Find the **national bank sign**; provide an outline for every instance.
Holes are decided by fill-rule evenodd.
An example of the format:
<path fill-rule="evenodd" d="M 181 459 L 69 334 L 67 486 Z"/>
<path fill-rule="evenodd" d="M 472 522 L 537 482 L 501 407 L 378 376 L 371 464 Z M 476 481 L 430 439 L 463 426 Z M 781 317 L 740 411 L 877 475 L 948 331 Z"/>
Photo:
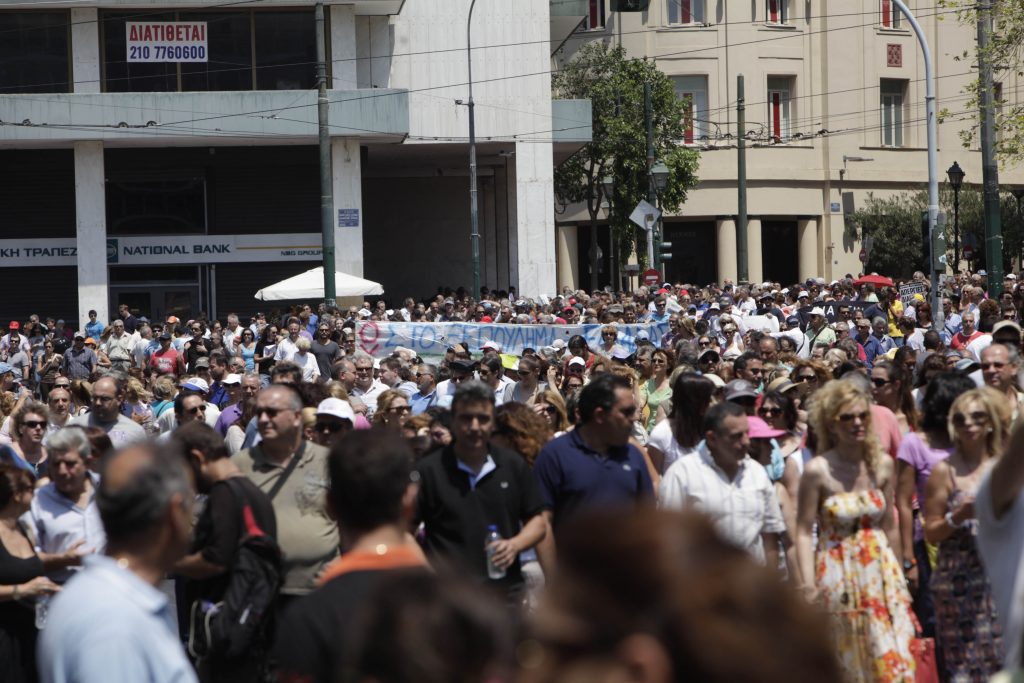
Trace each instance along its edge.
<path fill-rule="evenodd" d="M 146 265 L 201 264 L 276 261 L 317 261 L 321 259 L 321 237 L 319 233 L 294 233 L 288 234 L 254 235 L 138 236 L 110 237 L 106 238 L 106 262 L 111 265 Z M 0 240 L 0 267 L 45 266 L 75 266 L 78 262 L 76 239 L 31 239 L 27 240 Z"/>

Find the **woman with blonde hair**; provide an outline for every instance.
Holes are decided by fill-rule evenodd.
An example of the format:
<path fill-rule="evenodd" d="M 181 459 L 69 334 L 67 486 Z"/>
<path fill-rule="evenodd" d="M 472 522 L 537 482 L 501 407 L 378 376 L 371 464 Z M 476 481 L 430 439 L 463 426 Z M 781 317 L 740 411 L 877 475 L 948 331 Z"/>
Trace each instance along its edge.
<path fill-rule="evenodd" d="M 131 419 L 149 432 L 153 433 L 154 412 L 150 404 L 152 396 L 145 388 L 140 380 L 132 377 L 125 382 L 125 399 L 121 409 L 122 414 Z"/>
<path fill-rule="evenodd" d="M 891 458 L 884 454 L 872 428 L 870 396 L 853 382 L 839 380 L 830 383 L 816 392 L 811 411 L 811 423 L 817 438 L 817 455 L 807 462 L 799 486 L 797 522 L 797 554 L 800 578 L 808 599 L 821 605 L 830 614 L 837 657 L 849 683 L 913 680 L 915 663 L 910 647 L 916 631 L 911 612 L 911 598 L 894 549 L 900 548 L 893 510 L 894 468 Z M 817 549 L 812 548 L 813 529 L 817 524 Z"/>
<path fill-rule="evenodd" d="M 552 433 L 551 437 L 556 437 L 567 431 L 570 427 L 566 405 L 564 399 L 558 391 L 553 388 L 549 388 L 537 395 L 532 409 L 538 414 L 543 417 Z"/>
<path fill-rule="evenodd" d="M 956 400 L 949 411 L 948 426 L 954 450 L 949 457 L 934 464 L 925 489 L 925 510 L 924 536 L 929 543 L 939 545 L 930 583 L 936 621 L 936 644 L 942 653 L 943 681 L 986 680 L 1000 670 L 1005 653 L 990 586 L 976 543 L 977 522 L 974 510 L 974 499 L 980 480 L 999 456 L 1008 437 L 1011 409 L 1004 395 L 989 386 L 964 392 Z"/>
<path fill-rule="evenodd" d="M 396 390 L 387 390 L 379 394 L 376 411 L 373 416 L 373 425 L 391 429 L 399 432 L 411 413 L 411 408 L 407 397 L 402 393 Z"/>

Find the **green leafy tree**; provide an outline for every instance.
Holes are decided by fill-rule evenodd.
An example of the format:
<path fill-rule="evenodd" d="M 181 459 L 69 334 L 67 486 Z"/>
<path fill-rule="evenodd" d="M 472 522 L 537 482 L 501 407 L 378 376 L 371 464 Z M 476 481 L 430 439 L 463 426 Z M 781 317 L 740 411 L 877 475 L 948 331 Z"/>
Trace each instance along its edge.
<path fill-rule="evenodd" d="M 1018 0 L 992 0 L 993 32 L 985 55 L 993 66 L 994 83 L 1009 83 L 1012 77 L 1024 75 L 1024 4 Z M 994 125 L 996 133 L 994 144 L 996 153 L 1003 164 L 1014 164 L 1024 160 L 1024 105 L 1012 103 L 1016 98 L 1008 97 L 1005 89 L 1002 96 L 998 88 L 994 94 Z M 980 80 L 974 77 L 965 89 L 967 102 L 952 108 L 944 108 L 939 114 L 939 121 L 964 121 L 969 124 L 960 133 L 964 147 L 976 147 L 980 138 Z M 975 33 L 978 19 L 978 4 L 976 0 L 940 0 L 939 7 L 953 11 L 956 20 Z M 963 66 L 975 69 L 980 55 L 976 40 L 972 40 L 969 46 L 953 56 Z"/>
<path fill-rule="evenodd" d="M 881 199 L 869 193 L 862 209 L 855 212 L 847 223 L 847 229 L 855 232 L 846 237 L 861 239 L 867 235 L 872 237 L 873 247 L 865 270 L 895 277 L 909 277 L 916 270 L 926 270 L 927 244 L 923 238 L 921 221 L 928 204 L 926 190 L 922 189 Z M 986 268 L 984 248 L 984 213 L 981 187 L 974 185 L 965 185 L 960 192 L 959 203 L 960 250 L 963 268 L 974 269 Z M 1024 214 L 1018 210 L 1018 202 L 1011 192 L 1003 192 L 1000 197 L 1004 242 L 1004 268 L 1008 273 L 1024 251 Z M 940 185 L 940 210 L 947 215 L 946 237 L 948 262 L 952 268 L 954 240 L 954 194 L 948 183 Z M 974 257 L 969 261 L 963 257 L 965 245 L 969 239 L 968 235 L 972 235 L 976 246 Z"/>
<path fill-rule="evenodd" d="M 688 191 L 697 184 L 698 152 L 680 144 L 685 132 L 687 104 L 675 94 L 672 81 L 650 61 L 625 58 L 624 49 L 593 41 L 583 46 L 554 77 L 552 87 L 556 97 L 587 99 L 593 104 L 593 140 L 555 170 L 555 193 L 565 202 L 583 202 L 587 206 L 596 245 L 596 225 L 605 197 L 604 178 L 613 177 L 614 196 L 610 198 L 609 225 L 624 257 L 637 249 L 641 231 L 627 218 L 639 201 L 648 197 L 647 150 L 644 111 L 644 82 L 651 84 L 655 157 L 669 169 L 669 178 L 661 197 L 663 211 L 674 212 L 685 202 Z M 592 267 L 590 288 L 597 289 L 597 271 Z M 647 255 L 640 249 L 642 262 Z"/>

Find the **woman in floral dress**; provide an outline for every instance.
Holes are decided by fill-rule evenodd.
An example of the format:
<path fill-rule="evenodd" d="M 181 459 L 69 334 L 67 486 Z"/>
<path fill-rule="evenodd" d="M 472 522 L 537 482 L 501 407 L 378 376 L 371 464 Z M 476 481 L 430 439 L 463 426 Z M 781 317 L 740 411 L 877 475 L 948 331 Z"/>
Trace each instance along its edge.
<path fill-rule="evenodd" d="M 915 665 L 911 650 L 916 627 L 911 610 L 911 598 L 893 548 L 899 548 L 893 511 L 894 467 L 891 458 L 884 454 L 871 428 L 871 412 L 868 394 L 851 382 L 831 381 L 815 394 L 810 421 L 816 435 L 819 454 L 807 462 L 799 487 L 797 531 L 797 555 L 803 588 L 808 598 L 822 606 L 830 614 L 836 650 L 846 683 L 913 682 Z M 813 526 L 818 523 L 817 549 L 813 547 Z"/>
<path fill-rule="evenodd" d="M 1007 437 L 1011 410 L 1005 397 L 994 389 L 986 387 L 969 391 L 959 397 L 950 409 L 949 426 L 955 449 L 949 458 L 934 465 L 926 487 L 924 533 L 927 541 L 938 546 L 938 553 L 930 584 L 936 617 L 936 639 L 942 656 L 943 680 L 952 683 L 983 683 L 1000 670 L 1004 655 L 1002 637 L 988 580 L 976 544 L 977 523 L 974 512 L 974 496 L 981 479 L 1001 450 Z"/>

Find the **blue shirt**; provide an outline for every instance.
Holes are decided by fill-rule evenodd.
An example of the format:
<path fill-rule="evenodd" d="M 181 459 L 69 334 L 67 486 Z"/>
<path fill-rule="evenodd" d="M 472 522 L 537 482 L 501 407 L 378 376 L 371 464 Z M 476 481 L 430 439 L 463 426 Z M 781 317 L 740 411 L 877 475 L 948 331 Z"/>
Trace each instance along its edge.
<path fill-rule="evenodd" d="M 547 443 L 538 456 L 533 471 L 538 480 L 545 505 L 553 514 L 553 527 L 583 508 L 598 506 L 619 505 L 653 499 L 653 486 L 643 456 L 637 448 L 630 444 L 614 448 L 607 454 L 598 453 L 585 444 L 579 430 L 575 429 Z"/>
<path fill-rule="evenodd" d="M 46 629 L 41 632 L 37 651 L 40 679 L 44 683 L 197 683 L 197 678 L 180 642 L 167 599 L 164 594 L 109 557 L 101 555 L 89 555 L 84 558 L 84 568 L 51 600 Z"/>
<path fill-rule="evenodd" d="M 37 551 L 54 554 L 68 551 L 77 542 L 84 541 L 83 550 L 95 553 L 103 553 L 106 546 L 106 536 L 95 500 L 95 491 L 99 484 L 99 476 L 93 472 L 88 474 L 94 490 L 85 508 L 58 491 L 55 484 L 51 482 L 39 489 L 34 497 L 29 511 L 24 518 L 35 531 Z M 47 575 L 56 582 L 63 584 L 80 569 L 71 567 L 51 572 Z"/>
<path fill-rule="evenodd" d="M 437 405 L 439 400 L 438 394 L 436 389 L 425 395 L 418 391 L 409 398 L 409 401 L 412 415 L 417 415 L 421 414 L 431 407 Z"/>
<path fill-rule="evenodd" d="M 97 319 L 95 322 L 86 323 L 84 329 L 87 337 L 91 337 L 99 341 L 101 335 L 105 327 L 104 323 Z"/>
<path fill-rule="evenodd" d="M 863 348 L 866 356 L 866 364 L 869 369 L 871 368 L 876 357 L 884 353 L 881 345 L 877 337 L 871 334 L 866 341 L 861 341 L 859 337 L 856 338 Z"/>

